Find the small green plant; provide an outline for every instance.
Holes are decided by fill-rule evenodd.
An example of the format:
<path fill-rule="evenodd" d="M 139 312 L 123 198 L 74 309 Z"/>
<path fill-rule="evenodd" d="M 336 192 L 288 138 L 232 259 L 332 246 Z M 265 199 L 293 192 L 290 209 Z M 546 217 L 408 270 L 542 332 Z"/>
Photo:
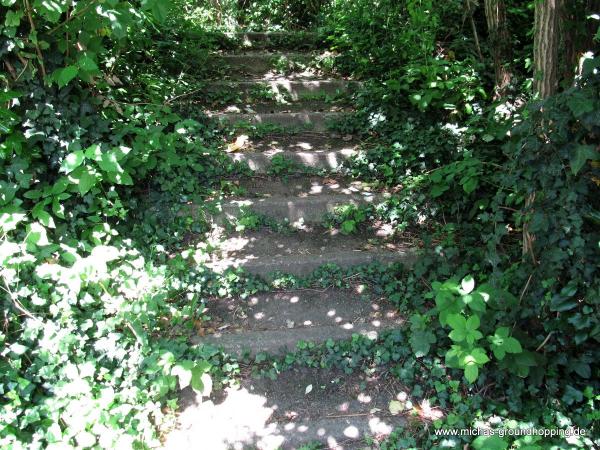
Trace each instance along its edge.
<path fill-rule="evenodd" d="M 293 229 L 287 220 L 280 221 L 266 215 L 258 213 L 249 208 L 244 208 L 241 212 L 240 216 L 236 218 L 230 226 L 238 232 L 251 231 L 256 231 L 263 228 L 267 228 L 273 231 L 281 233 L 290 233 Z"/>
<path fill-rule="evenodd" d="M 325 225 L 329 228 L 339 227 L 341 233 L 346 234 L 346 235 L 356 233 L 359 229 L 360 225 L 366 221 L 370 210 L 366 207 L 358 206 L 351 204 L 346 205 L 337 206 L 332 213 L 329 213 L 324 220 Z"/>
<path fill-rule="evenodd" d="M 449 190 L 456 182 L 460 185 L 466 194 L 470 194 L 478 187 L 483 171 L 483 165 L 481 161 L 475 158 L 469 156 L 464 159 L 452 163 L 435 170 L 428 176 L 432 187 L 430 192 L 432 197 L 439 197 L 445 192 Z"/>
<path fill-rule="evenodd" d="M 440 324 L 445 328 L 451 328 L 448 336 L 452 342 L 451 348 L 446 352 L 446 364 L 450 367 L 464 370 L 465 377 L 469 383 L 474 383 L 479 376 L 480 369 L 490 361 L 487 350 L 491 350 L 497 361 L 502 361 L 509 355 L 516 357 L 508 363 L 507 368 L 518 375 L 525 376 L 529 373 L 530 366 L 524 358 L 519 358 L 520 354 L 529 355 L 523 349 L 519 340 L 514 337 L 514 332 L 508 327 L 500 325 L 496 313 L 496 306 L 500 298 L 514 299 L 510 294 L 485 284 L 475 290 L 475 280 L 470 276 L 466 276 L 460 284 L 454 280 L 449 280 L 443 283 L 435 282 L 432 285 L 433 292 L 427 296 L 435 299 L 436 306 L 434 313 L 438 315 Z M 413 316 L 411 322 L 420 326 L 416 331 L 420 331 L 422 320 L 419 316 Z M 482 330 L 494 330 L 480 343 L 484 337 Z"/>
<path fill-rule="evenodd" d="M 289 158 L 282 155 L 278 154 L 271 159 L 271 163 L 267 171 L 268 175 L 281 177 L 285 178 L 289 176 L 301 173 L 309 173 L 311 172 L 310 168 L 299 163 Z"/>

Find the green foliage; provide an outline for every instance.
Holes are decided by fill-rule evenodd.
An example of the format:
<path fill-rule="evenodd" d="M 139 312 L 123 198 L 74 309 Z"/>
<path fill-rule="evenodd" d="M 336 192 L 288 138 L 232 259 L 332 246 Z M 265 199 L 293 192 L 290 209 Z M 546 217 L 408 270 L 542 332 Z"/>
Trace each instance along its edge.
<path fill-rule="evenodd" d="M 352 234 L 358 231 L 360 226 L 366 221 L 369 215 L 369 208 L 349 204 L 335 207 L 333 212 L 328 214 L 324 221 L 326 226 L 330 228 L 339 227 L 340 232 L 347 235 Z"/>
<path fill-rule="evenodd" d="M 411 347 L 416 357 L 419 358 L 425 356 L 429 353 L 432 344 L 436 343 L 437 340 L 435 334 L 430 331 L 427 317 L 417 314 L 413 314 L 410 319 L 411 324 L 410 329 L 411 333 L 409 339 Z"/>
<path fill-rule="evenodd" d="M 237 217 L 232 225 L 232 228 L 239 232 L 261 230 L 259 229 L 267 228 L 275 232 L 282 233 L 291 233 L 293 229 L 287 220 L 285 221 L 279 221 L 271 217 L 255 212 L 250 209 L 244 209 L 239 217 Z"/>
<path fill-rule="evenodd" d="M 285 179 L 290 176 L 300 174 L 308 174 L 315 171 L 313 169 L 283 155 L 277 154 L 271 160 L 267 173 L 272 176 L 281 177 Z"/>
<path fill-rule="evenodd" d="M 412 104 L 422 111 L 431 110 L 445 110 L 454 114 L 463 114 L 470 115 L 474 113 L 477 108 L 481 108 L 480 102 L 486 99 L 486 93 L 482 83 L 481 77 L 475 69 L 479 66 L 473 61 L 451 61 L 441 58 L 429 60 L 426 64 L 415 62 L 404 67 L 403 71 L 397 79 L 393 78 L 385 82 L 391 96 L 396 95 L 408 98 Z"/>
<path fill-rule="evenodd" d="M 510 301 L 514 298 L 510 294 L 494 289 L 488 285 L 483 285 L 475 290 L 475 280 L 470 276 L 466 276 L 459 286 L 453 279 L 443 283 L 436 282 L 432 284 L 433 292 L 428 297 L 435 297 L 436 309 L 441 326 L 451 328 L 448 336 L 453 343 L 450 349 L 446 353 L 446 363 L 449 367 L 460 368 L 464 370 L 465 377 L 470 384 L 478 379 L 480 369 L 490 361 L 485 347 L 478 343 L 484 336 L 481 330 L 497 328 L 495 334 L 487 337 L 490 347 L 495 357 L 499 360 L 503 360 L 506 353 L 517 354 L 524 352 L 518 340 L 509 335 L 509 327 L 497 327 L 498 319 L 502 317 L 497 310 L 500 305 L 504 307 L 508 306 L 506 299 Z M 509 364 L 507 369 L 523 374 L 515 362 L 514 366 Z"/>

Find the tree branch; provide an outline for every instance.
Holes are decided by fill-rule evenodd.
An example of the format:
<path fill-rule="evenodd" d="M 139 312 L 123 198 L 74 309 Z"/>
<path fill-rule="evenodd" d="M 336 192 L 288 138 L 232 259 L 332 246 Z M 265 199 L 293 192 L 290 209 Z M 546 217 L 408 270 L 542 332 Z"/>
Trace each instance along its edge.
<path fill-rule="evenodd" d="M 24 4 L 27 16 L 30 24 L 31 30 L 31 34 L 36 32 L 36 28 L 33 20 L 31 7 L 29 1 L 30 0 L 24 0 Z M 39 46 L 36 39 L 35 47 L 36 51 L 39 61 L 41 71 L 44 78 L 46 77 L 46 71 L 43 57 Z"/>

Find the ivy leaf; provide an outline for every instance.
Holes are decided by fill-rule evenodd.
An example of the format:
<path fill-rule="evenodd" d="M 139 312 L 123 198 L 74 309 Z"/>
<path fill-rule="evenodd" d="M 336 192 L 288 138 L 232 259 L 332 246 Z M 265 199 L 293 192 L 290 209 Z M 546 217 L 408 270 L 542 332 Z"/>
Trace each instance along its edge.
<path fill-rule="evenodd" d="M 85 195 L 96 183 L 97 180 L 95 176 L 90 173 L 88 169 L 82 172 L 80 179 L 79 177 L 78 189 L 81 195 Z"/>
<path fill-rule="evenodd" d="M 98 163 L 101 169 L 107 172 L 112 172 L 120 173 L 124 172 L 118 162 L 117 156 L 113 150 L 109 152 L 103 153 Z"/>
<path fill-rule="evenodd" d="M 41 1 L 37 0 L 34 4 L 37 11 L 38 11 L 48 20 L 53 23 L 58 22 L 61 16 L 65 11 L 68 4 L 67 2 L 52 0 Z"/>
<path fill-rule="evenodd" d="M 83 163 L 84 159 L 84 153 L 82 150 L 78 150 L 67 155 L 63 161 L 61 165 L 61 171 L 68 174 L 76 169 Z"/>
<path fill-rule="evenodd" d="M 19 222 L 25 220 L 26 216 L 25 212 L 17 206 L 11 205 L 0 210 L 0 230 L 5 233 L 14 230 L 17 226 Z"/>
<path fill-rule="evenodd" d="M 212 390 L 212 379 L 208 373 L 206 373 L 210 366 L 207 362 L 203 361 L 195 364 L 192 370 L 192 376 L 190 384 L 192 388 L 203 396 L 209 396 Z"/>
<path fill-rule="evenodd" d="M 586 97 L 582 92 L 571 93 L 567 101 L 567 104 L 574 116 L 578 118 L 594 110 L 594 101 L 590 98 Z"/>
<path fill-rule="evenodd" d="M 43 209 L 44 204 L 39 202 L 32 210 L 32 215 L 35 219 L 39 220 L 42 225 L 49 228 L 56 228 L 55 222 L 52 217 L 48 212 Z"/>
<path fill-rule="evenodd" d="M 18 184 L 0 181 L 0 205 L 4 206 L 12 201 L 15 195 L 19 188 Z"/>
<path fill-rule="evenodd" d="M 182 362 L 174 366 L 171 371 L 171 375 L 176 376 L 179 381 L 179 385 L 180 389 L 185 389 L 190 384 L 192 376 L 192 372 L 193 362 L 191 361 L 182 361 Z"/>
<path fill-rule="evenodd" d="M 27 228 L 27 235 L 25 241 L 28 244 L 39 246 L 49 245 L 50 243 L 47 237 L 46 228 L 38 222 L 30 224 Z"/>
<path fill-rule="evenodd" d="M 562 401 L 569 405 L 583 401 L 583 394 L 580 390 L 576 389 L 570 385 L 567 385 L 564 393 L 562 397 Z"/>
<path fill-rule="evenodd" d="M 515 371 L 517 375 L 523 378 L 527 377 L 529 375 L 530 367 L 533 367 L 537 365 L 535 358 L 533 353 L 528 351 L 522 351 L 524 352 L 513 354 L 515 355 L 511 356 L 512 362 L 510 365 L 511 369 Z"/>
<path fill-rule="evenodd" d="M 425 356 L 429 353 L 431 345 L 436 342 L 436 338 L 434 334 L 430 331 L 422 330 L 412 331 L 409 341 L 413 351 L 416 357 L 419 358 Z"/>
<path fill-rule="evenodd" d="M 600 153 L 596 150 L 595 146 L 589 145 L 585 145 L 579 144 L 574 147 L 570 152 L 570 163 L 571 169 L 574 175 L 577 175 L 578 173 L 583 167 L 588 160 L 596 160 L 600 159 Z"/>

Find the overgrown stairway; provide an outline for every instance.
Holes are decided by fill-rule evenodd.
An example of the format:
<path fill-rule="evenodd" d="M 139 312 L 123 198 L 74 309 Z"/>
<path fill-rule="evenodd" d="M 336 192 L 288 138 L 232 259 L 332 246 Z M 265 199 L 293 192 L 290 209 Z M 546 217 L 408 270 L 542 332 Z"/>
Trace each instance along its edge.
<path fill-rule="evenodd" d="M 348 268 L 373 263 L 412 262 L 414 255 L 408 246 L 384 240 L 386 236 L 368 235 L 346 235 L 329 231 L 320 226 L 325 214 L 342 205 L 376 203 L 387 195 L 357 181 L 350 182 L 334 174 L 314 175 L 315 169 L 336 171 L 344 160 L 355 154 L 357 143 L 351 138 L 328 131 L 329 121 L 345 114 L 345 108 L 335 108 L 329 100 L 356 88 L 355 81 L 339 79 L 324 79 L 308 72 L 293 71 L 281 77 L 274 70 L 281 60 L 310 61 L 318 44 L 313 35 L 305 35 L 303 51 L 285 52 L 285 43 L 296 39 L 292 34 L 247 33 L 241 36 L 245 50 L 214 56 L 214 63 L 226 67 L 227 78 L 209 83 L 209 92 L 234 91 L 233 102 L 212 113 L 228 123 L 237 124 L 244 130 L 247 125 L 276 126 L 278 132 L 239 142 L 230 154 L 234 160 L 247 163 L 258 176 L 239 181 L 243 194 L 225 200 L 220 211 L 213 214 L 216 225 L 234 221 L 251 213 L 279 222 L 286 221 L 293 230 L 286 232 L 264 229 L 226 233 L 218 250 L 207 256 L 209 267 L 218 272 L 234 266 L 266 278 L 278 271 L 304 277 L 326 263 Z M 377 371 L 370 375 L 312 368 L 283 371 L 276 379 L 255 379 L 244 373 L 238 389 L 229 389 L 203 401 L 192 391 L 184 391 L 178 429 L 169 435 L 165 447 L 175 449 L 204 449 L 251 448 L 268 449 L 324 448 L 341 449 L 365 447 L 365 435 L 378 440 L 388 435 L 403 419 L 389 414 L 387 405 L 400 392 L 392 378 L 381 379 Z M 357 334 L 373 339 L 402 325 L 403 319 L 386 299 L 364 299 L 359 289 L 336 289 L 279 291 L 242 298 L 216 299 L 207 304 L 211 332 L 195 338 L 196 343 L 215 346 L 232 355 L 248 352 L 253 358 L 282 354 L 306 343 L 331 345 Z M 313 174 L 279 177 L 273 175 L 273 165 L 283 161 L 311 168 Z M 252 93 L 267 94 L 257 99 Z"/>

